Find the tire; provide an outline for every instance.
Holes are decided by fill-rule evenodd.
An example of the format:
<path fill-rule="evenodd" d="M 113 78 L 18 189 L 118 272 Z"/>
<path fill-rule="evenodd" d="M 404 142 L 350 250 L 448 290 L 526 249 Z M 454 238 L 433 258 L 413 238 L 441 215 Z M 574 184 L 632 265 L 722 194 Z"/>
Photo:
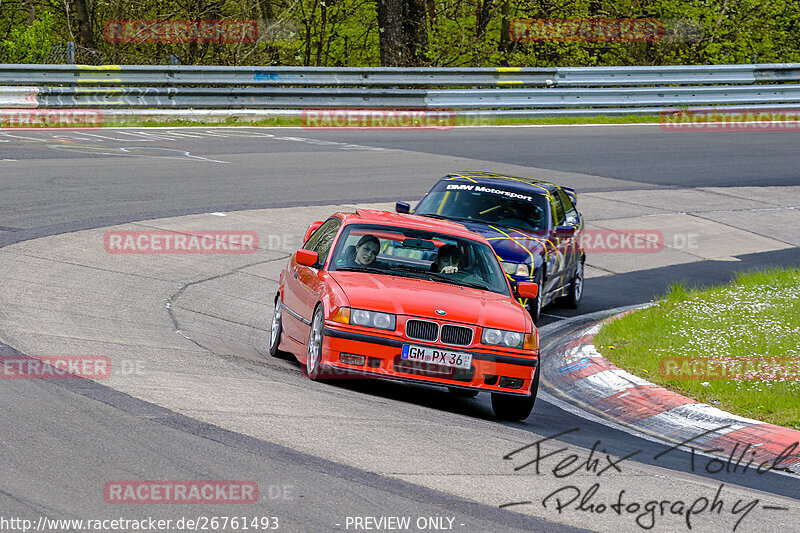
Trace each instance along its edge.
<path fill-rule="evenodd" d="M 273 357 L 281 359 L 290 359 L 292 355 L 279 349 L 282 332 L 282 304 L 280 294 L 276 297 L 271 330 L 269 348 L 269 354 Z"/>
<path fill-rule="evenodd" d="M 575 272 L 569 286 L 568 294 L 562 300 L 564 307 L 577 308 L 581 299 L 583 294 L 584 274 L 584 263 L 581 259 L 576 267 Z"/>
<path fill-rule="evenodd" d="M 448 387 L 449 393 L 454 396 L 460 398 L 474 398 L 480 391 L 473 389 L 465 389 L 454 387 Z"/>
<path fill-rule="evenodd" d="M 322 354 L 324 321 L 322 304 L 318 304 L 315 309 L 311 323 L 311 327 L 307 344 L 307 350 L 306 367 L 309 378 L 315 381 L 321 380 L 324 374 L 326 369 L 321 362 Z"/>
<path fill-rule="evenodd" d="M 542 268 L 540 268 L 536 274 L 533 281 L 539 285 L 539 292 L 536 298 L 532 300 L 530 298 L 527 305 L 528 311 L 534 324 L 538 326 L 541 316 L 543 292 L 543 279 Z"/>
<path fill-rule="evenodd" d="M 524 421 L 530 416 L 537 396 L 539 384 L 539 369 L 538 367 L 531 388 L 531 395 L 526 397 L 513 396 L 497 393 L 492 393 L 491 397 L 493 410 L 496 417 L 501 420 L 520 421 Z"/>

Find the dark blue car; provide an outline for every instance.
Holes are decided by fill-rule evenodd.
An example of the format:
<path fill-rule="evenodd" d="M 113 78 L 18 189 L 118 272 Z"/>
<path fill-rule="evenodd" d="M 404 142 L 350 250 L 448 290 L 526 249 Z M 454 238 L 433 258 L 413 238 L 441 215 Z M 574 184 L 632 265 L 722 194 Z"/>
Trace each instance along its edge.
<path fill-rule="evenodd" d="M 500 259 L 517 297 L 516 286 L 519 281 L 532 281 L 540 284 L 539 296 L 535 299 L 519 299 L 528 309 L 534 321 L 538 322 L 542 307 L 558 299 L 568 307 L 576 307 L 582 297 L 585 255 L 581 243 L 583 218 L 576 208 L 576 196 L 573 189 L 534 179 L 482 172 L 452 173 L 439 180 L 411 212 L 409 204 L 397 202 L 396 211 L 456 221 L 488 239 Z"/>

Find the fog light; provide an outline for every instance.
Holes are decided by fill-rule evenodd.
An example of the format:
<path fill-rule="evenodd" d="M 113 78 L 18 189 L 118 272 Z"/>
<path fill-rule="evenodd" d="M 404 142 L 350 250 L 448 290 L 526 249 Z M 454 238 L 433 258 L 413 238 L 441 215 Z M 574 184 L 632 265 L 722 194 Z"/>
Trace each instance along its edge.
<path fill-rule="evenodd" d="M 347 353 L 341 353 L 339 358 L 340 362 L 351 365 L 359 366 L 363 366 L 366 361 L 366 356 Z"/>
<path fill-rule="evenodd" d="M 502 376 L 504 377 L 500 377 L 499 384 L 500 387 L 511 389 L 520 389 L 525 381 L 521 378 L 516 378 L 508 377 Z"/>

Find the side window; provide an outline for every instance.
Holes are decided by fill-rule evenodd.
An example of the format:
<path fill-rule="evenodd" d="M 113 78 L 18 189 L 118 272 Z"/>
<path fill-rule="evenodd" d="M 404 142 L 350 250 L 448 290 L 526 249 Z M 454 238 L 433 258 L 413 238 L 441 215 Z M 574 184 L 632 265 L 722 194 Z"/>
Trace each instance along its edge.
<path fill-rule="evenodd" d="M 316 251 L 319 256 L 319 264 L 324 264 L 326 258 L 330 250 L 340 225 L 340 220 L 336 218 L 332 218 L 327 221 L 314 232 L 304 247 L 309 250 Z"/>
<path fill-rule="evenodd" d="M 564 208 L 558 195 L 559 194 L 554 194 L 551 201 L 555 209 L 556 221 L 555 225 L 558 226 L 564 225 L 565 221 L 565 215 Z"/>
<path fill-rule="evenodd" d="M 559 189 L 558 191 L 560 199 L 565 211 L 565 215 L 566 223 L 570 225 L 574 225 L 578 224 L 579 220 L 578 213 L 573 204 L 571 199 L 563 190 Z"/>

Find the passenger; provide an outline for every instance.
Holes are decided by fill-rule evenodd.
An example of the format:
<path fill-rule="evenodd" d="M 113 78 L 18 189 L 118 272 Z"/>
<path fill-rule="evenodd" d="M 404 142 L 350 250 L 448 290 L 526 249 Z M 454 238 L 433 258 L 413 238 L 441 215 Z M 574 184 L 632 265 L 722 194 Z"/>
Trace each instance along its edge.
<path fill-rule="evenodd" d="M 438 256 L 432 267 L 432 271 L 441 273 L 449 274 L 458 272 L 461 256 L 461 252 L 457 246 L 448 244 L 439 248 L 438 252 Z"/>

